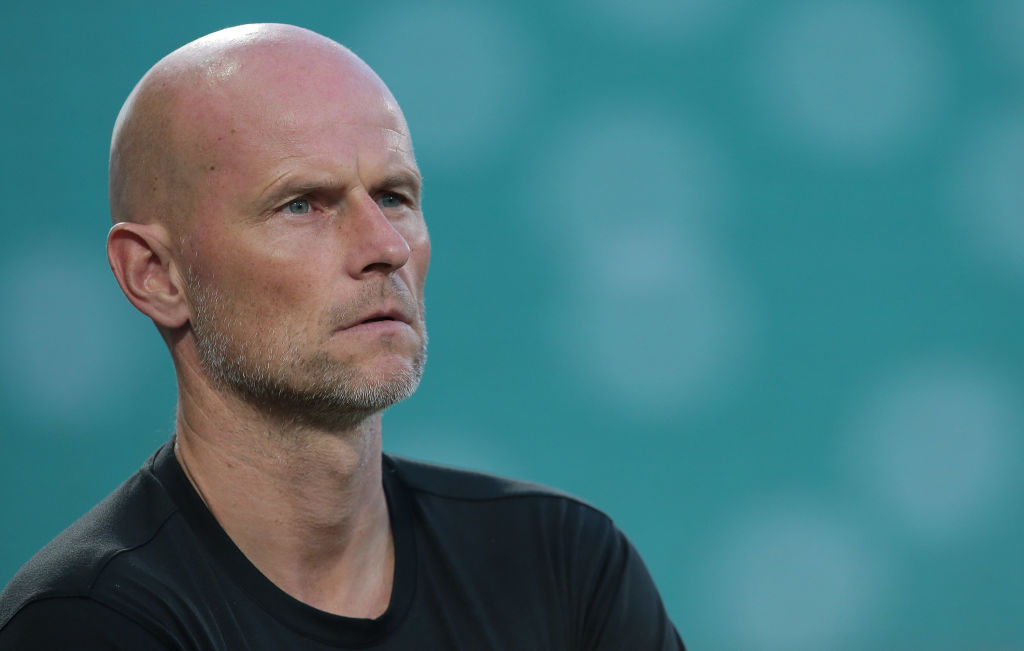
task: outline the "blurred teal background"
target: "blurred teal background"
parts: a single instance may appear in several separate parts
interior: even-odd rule
[[[561,0],[506,3],[204,2],[41,2],[4,4],[2,27],[2,239],[0,243],[0,585],[39,547],[128,476],[172,431],[175,384],[168,356],[152,326],[123,299],[105,263],[106,163],[110,129],[121,102],[149,65],[188,40],[232,24],[273,20],[308,26],[349,45],[382,75],[406,110],[426,181],[426,212],[435,247],[428,293],[432,355],[420,392],[385,416],[385,447],[393,452],[532,479],[574,492],[610,513],[644,554],[679,630],[692,649],[1024,649],[1024,334],[1024,1],[933,2],[841,0]]]

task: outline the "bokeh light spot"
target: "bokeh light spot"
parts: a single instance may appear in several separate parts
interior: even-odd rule
[[[859,629],[882,603],[890,578],[878,554],[864,534],[827,510],[798,503],[785,502],[761,507],[740,517],[709,549],[708,585],[703,587],[704,601],[714,607],[707,617],[720,623],[719,630],[728,643],[725,648],[771,650],[847,648]]]
[[[534,184],[538,203],[528,214],[536,214],[542,225],[571,234],[584,234],[594,226],[631,224],[676,227],[698,232],[718,220],[725,210],[725,156],[700,127],[656,104],[636,104],[611,102],[574,118],[547,144]]]
[[[381,26],[380,30],[355,30],[352,36],[380,31],[380,36],[352,46],[387,82],[409,120],[416,148],[428,152],[435,164],[459,165],[479,156],[515,131],[513,123],[523,107],[529,104],[540,71],[534,65],[533,48],[527,36],[509,17],[480,5],[457,7],[410,4],[397,11],[390,5],[368,23]],[[396,43],[416,46],[395,47]]]
[[[984,22],[983,27],[988,36],[987,42],[1009,67],[1024,71],[1024,16],[1024,0],[987,0],[978,4],[984,13]]]
[[[6,316],[0,324],[0,344],[3,348],[4,387],[12,399],[11,407],[35,422],[50,422],[60,425],[79,423],[84,416],[95,416],[105,403],[100,398],[119,377],[123,377],[131,356],[123,355],[115,315],[120,309],[116,287],[101,258],[89,260],[72,249],[56,247],[26,252],[4,263],[0,295]]]
[[[409,427],[386,427],[385,447],[387,452],[424,461],[496,474],[502,476],[523,478],[529,475],[526,465],[515,451],[495,437],[456,426],[443,426],[432,425]]]
[[[777,125],[811,151],[853,159],[874,159],[900,150],[932,122],[943,105],[946,89],[942,51],[934,44],[925,17],[900,4],[870,1],[830,0],[797,4],[776,17],[773,27],[768,29],[759,48],[755,49],[754,75],[756,90]]]
[[[593,388],[640,413],[661,413],[690,408],[710,400],[733,380],[748,349],[748,309],[727,269],[703,244],[668,227],[625,226],[619,229],[605,228],[586,237],[569,289],[572,295],[564,321],[575,325],[566,332],[565,348],[575,356],[573,367],[580,369]]]
[[[1013,274],[1024,276],[1024,106],[1015,112],[986,120],[974,135],[961,159],[956,165],[955,176],[950,186],[955,194],[951,203],[958,213],[962,231],[967,235],[963,241],[974,244],[979,258],[988,264]]]
[[[536,202],[525,212],[536,216],[542,232],[558,245],[557,259],[564,265],[564,322],[573,326],[559,330],[566,338],[558,347],[567,353],[582,382],[639,414],[668,412],[689,408],[717,395],[735,379],[748,349],[752,311],[739,282],[712,234],[727,209],[723,155],[701,131],[677,116],[670,118],[655,107],[612,104],[580,117],[549,144],[531,185]]]
[[[993,372],[969,362],[933,361],[902,371],[882,380],[860,408],[852,429],[848,460],[856,477],[898,525],[928,543],[955,542],[982,532],[985,524],[1019,495],[1012,488],[1013,460],[1020,451],[1015,443],[1023,433],[1012,387],[1001,382]]]
[[[732,14],[739,4],[739,0],[634,0],[628,3],[617,0],[599,0],[595,2],[580,2],[591,17],[603,18],[602,24],[615,33],[627,35],[639,40],[662,42],[675,45],[682,39],[690,39],[708,32]]]

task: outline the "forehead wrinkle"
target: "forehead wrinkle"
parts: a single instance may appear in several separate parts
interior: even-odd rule
[[[263,159],[273,168],[294,161],[308,159],[315,163],[329,161],[346,154],[336,146],[327,146],[332,141],[325,136],[337,133],[344,138],[344,130],[349,129],[367,133],[375,140],[349,139],[341,144],[345,149],[354,152],[361,148],[383,152],[392,152],[414,160],[414,152],[409,134],[397,128],[377,123],[346,122],[333,119],[330,115],[318,116],[312,121],[297,113],[282,117],[257,114],[246,115],[238,111],[225,111],[222,104],[218,110],[203,111],[207,116],[219,114],[215,123],[202,126],[203,135],[196,140],[209,144],[204,147],[210,152],[219,154],[228,165],[234,158],[244,167],[247,162]]]
[[[279,184],[282,180],[292,175],[292,171],[285,171],[273,179],[266,185],[260,189],[259,195],[262,197],[267,195],[274,186]]]
[[[357,128],[374,129],[390,132],[403,138],[403,139],[407,139],[411,136],[408,132],[395,129],[383,125],[358,123],[354,122],[335,122],[333,123]]]
[[[403,142],[397,142],[391,137],[379,147],[370,146],[361,151],[359,144],[353,145],[347,161],[339,150],[302,152],[276,155],[274,167],[285,168],[258,191],[263,194],[285,178],[294,175],[300,175],[325,179],[324,185],[338,185],[334,181],[326,182],[327,177],[333,179],[345,173],[344,169],[354,166],[357,177],[361,177],[360,161],[368,156],[376,160],[373,166],[386,168],[395,167],[406,169],[418,179],[420,175],[412,149],[402,146],[410,142],[407,136],[395,130],[377,126],[367,127],[400,136]],[[383,155],[377,156],[378,152]]]
[[[264,136],[269,136],[264,140],[278,140],[301,145],[300,139],[311,138],[315,141],[321,141],[319,134],[329,131],[333,132],[343,128],[351,128],[365,131],[378,132],[386,139],[383,148],[405,151],[408,144],[407,150],[413,151],[410,133],[382,124],[377,124],[357,122],[346,122],[328,118],[320,120],[321,126],[315,126],[308,123],[302,124],[292,115],[289,120],[275,120],[269,127],[278,129],[280,134],[277,138],[265,128],[261,130]],[[281,155],[282,160],[289,157],[303,156],[303,154]],[[262,119],[257,116],[254,121]]]

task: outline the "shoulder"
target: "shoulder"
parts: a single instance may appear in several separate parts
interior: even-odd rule
[[[550,500],[554,502],[571,504],[584,509],[600,513],[597,509],[581,499],[563,491],[536,483],[503,477],[472,470],[451,467],[393,455],[384,454],[384,472],[392,474],[410,489],[415,492],[453,501],[482,502],[494,502],[507,499]]]
[[[176,508],[150,471],[149,463],[39,551],[24,565],[0,594],[0,628],[4,627],[19,610],[34,602],[51,598],[89,596],[94,586],[114,558],[123,552],[143,546],[154,537]]]
[[[425,521],[419,524],[457,532],[464,536],[496,536],[528,545],[539,544],[575,545],[580,543],[589,550],[618,544],[622,535],[608,515],[585,501],[568,493],[539,484],[463,469],[454,468],[385,454],[385,472],[404,486],[411,495]]]
[[[473,603],[515,604],[524,608],[537,607],[536,613],[525,618],[551,622],[553,613],[564,613],[563,648],[577,648],[565,640],[578,640],[580,649],[683,649],[647,570],[631,542],[604,512],[569,494],[542,485],[385,455],[385,473],[408,489],[415,503],[417,532],[427,557],[433,559],[437,568],[457,568],[456,574],[436,583],[447,585],[460,579],[472,583]]]
[[[47,651],[55,649],[75,649],[79,651],[101,650],[165,651],[176,646],[157,631],[149,630],[115,610],[87,597],[51,597],[31,602],[21,609],[0,631],[0,651]]]

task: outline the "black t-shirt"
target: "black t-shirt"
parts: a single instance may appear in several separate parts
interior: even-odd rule
[[[635,549],[603,513],[569,496],[534,485],[383,455],[383,474],[395,545],[395,572],[389,609],[377,619],[348,618],[320,611],[287,595],[255,568],[221,528],[184,475],[169,443],[158,450],[140,471],[28,561],[0,595],[0,650],[73,649],[276,651],[344,649],[435,650],[681,650],[683,646]]]

